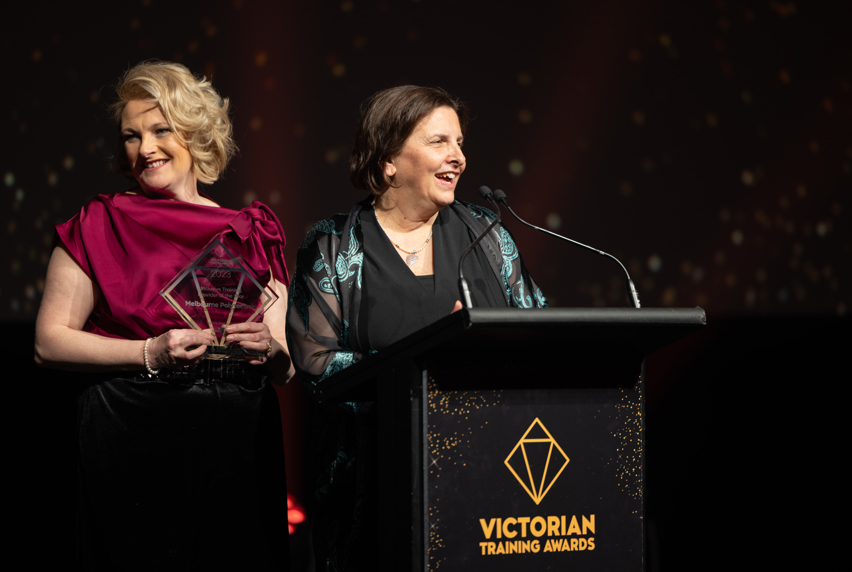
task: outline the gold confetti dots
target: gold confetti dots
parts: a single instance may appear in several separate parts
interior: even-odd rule
[[[353,0],[345,0],[340,3],[340,10],[345,13],[349,13],[354,10],[355,4]]]
[[[640,50],[633,48],[628,51],[628,57],[631,61],[636,62],[640,62],[642,59],[642,55],[640,51]]]
[[[518,119],[520,123],[525,124],[529,124],[532,120],[532,114],[530,110],[526,109],[521,109],[518,113]]]
[[[631,119],[634,124],[638,126],[643,126],[645,123],[645,114],[639,110],[635,110],[631,115]]]
[[[521,72],[517,74],[517,81],[519,85],[523,86],[527,86],[531,84],[532,80],[531,75],[527,72]]]
[[[508,169],[511,174],[515,176],[521,176],[524,172],[524,164],[521,159],[515,158],[517,159],[513,159],[509,162]]]
[[[750,170],[743,170],[741,174],[741,180],[744,185],[748,186],[752,186],[755,182],[755,177],[754,173]]]
[[[332,66],[331,72],[333,76],[339,78],[344,76],[346,72],[346,66],[342,63],[338,62]]]
[[[257,131],[261,130],[263,125],[263,119],[259,116],[254,116],[250,119],[249,126],[252,131]]]
[[[259,50],[255,55],[254,59],[254,63],[256,67],[263,67],[267,64],[268,60],[268,53],[264,50]]]
[[[250,189],[243,192],[243,204],[248,206],[254,201],[258,200],[258,196],[255,190]]]
[[[15,180],[14,172],[13,174],[10,170],[4,174],[4,183],[6,187],[10,187],[14,186]]]
[[[71,155],[67,155],[63,160],[62,165],[65,170],[69,170],[73,169],[74,165],[74,160],[72,156]]]

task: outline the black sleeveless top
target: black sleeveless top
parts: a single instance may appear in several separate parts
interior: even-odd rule
[[[360,215],[364,242],[364,254],[362,292],[358,329],[361,348],[379,350],[451,313],[456,301],[461,299],[458,283],[458,261],[464,251],[475,238],[461,219],[454,215],[451,209],[441,209],[433,226],[432,248],[435,274],[430,276],[416,276],[401,258],[393,244],[378,224],[373,208],[365,208]],[[470,287],[474,307],[505,307],[504,297],[483,252],[477,247],[465,259],[463,270]]]

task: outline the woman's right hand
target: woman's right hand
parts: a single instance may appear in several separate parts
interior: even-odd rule
[[[156,370],[162,368],[173,368],[185,365],[198,364],[202,359],[208,345],[214,344],[215,338],[210,332],[190,329],[175,329],[170,330],[148,342],[148,358],[150,368]]]

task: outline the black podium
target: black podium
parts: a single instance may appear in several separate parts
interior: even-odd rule
[[[630,309],[478,309],[458,311],[326,380],[316,388],[315,397],[323,402],[348,401],[375,402],[378,452],[375,459],[377,524],[376,564],[396,570],[595,570],[642,571],[644,566],[643,481],[644,446],[643,357],[701,327],[706,321],[703,309]]]

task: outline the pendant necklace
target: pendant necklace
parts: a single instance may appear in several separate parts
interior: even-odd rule
[[[434,231],[430,229],[430,233],[423,245],[417,249],[410,251],[403,248],[392,240],[384,228],[379,220],[378,214],[375,210],[375,199],[373,203],[376,220],[382,230],[395,247],[408,255],[405,259],[407,266],[410,267],[417,263],[420,258],[416,255],[427,246],[431,239]]]

